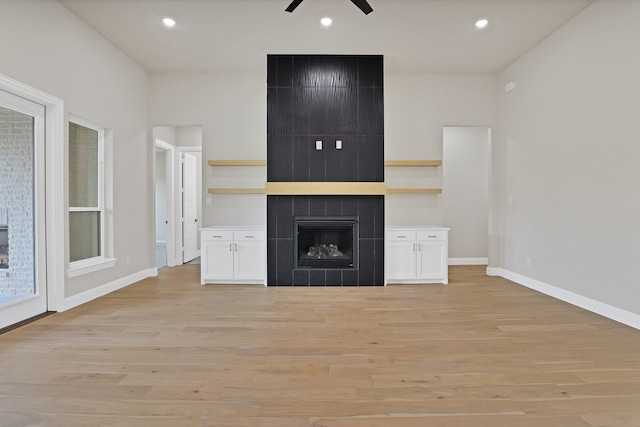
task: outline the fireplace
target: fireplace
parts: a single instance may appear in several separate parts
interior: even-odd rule
[[[384,286],[384,196],[271,196],[267,196],[267,273],[269,286]],[[333,225],[333,230],[329,234],[335,234],[338,250],[344,254],[351,253],[354,261],[348,262],[333,260],[298,260],[301,248],[306,254],[314,243],[333,243],[307,236],[316,234],[321,223]],[[303,228],[303,238],[298,233],[300,224]]]
[[[294,239],[294,269],[358,269],[358,241],[359,237],[358,222],[356,217],[294,217],[295,226]]]
[[[267,55],[267,183],[292,183],[294,186],[275,186],[280,190],[267,193],[267,282],[269,286],[384,286],[384,193],[371,191],[364,183],[384,184],[384,71],[382,55]],[[345,188],[345,183],[357,188]]]

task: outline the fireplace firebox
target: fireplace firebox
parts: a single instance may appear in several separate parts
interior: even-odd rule
[[[358,252],[359,230],[357,217],[341,217],[294,217],[294,224],[294,268],[299,269],[358,269]]]

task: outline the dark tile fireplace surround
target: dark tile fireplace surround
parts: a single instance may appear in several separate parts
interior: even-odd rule
[[[383,56],[323,55],[268,55],[267,178],[269,182],[384,182]],[[267,277],[269,286],[384,286],[384,195],[278,194],[267,196]],[[322,141],[322,150],[316,150],[316,141]],[[336,141],[341,141],[342,149],[338,148]]]

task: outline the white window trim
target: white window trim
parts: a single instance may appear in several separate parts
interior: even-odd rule
[[[77,261],[71,263],[67,272],[68,277],[75,277],[86,274],[98,271],[105,269],[114,267],[117,260],[117,258],[108,258],[100,256]]]
[[[105,128],[98,126],[79,117],[71,114],[68,121],[94,130],[98,132],[98,207],[94,208],[88,208],[68,207],[68,212],[84,212],[93,211],[100,212],[100,256],[69,262],[69,267],[66,272],[68,277],[75,277],[114,267],[117,260],[113,255],[112,245],[113,239],[111,234],[106,226],[107,222],[107,213],[109,202],[111,195],[107,193],[111,187],[110,183],[112,171],[111,158],[108,150],[110,133]]]

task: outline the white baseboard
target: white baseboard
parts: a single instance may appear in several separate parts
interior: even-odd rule
[[[451,265],[487,265],[488,263],[488,258],[449,258],[448,260],[448,264]]]
[[[555,286],[500,268],[487,267],[487,275],[492,276],[499,276],[529,288],[563,301],[603,316],[639,330],[640,330],[640,315],[612,306]]]
[[[157,268],[150,268],[116,280],[88,290],[72,296],[64,298],[63,304],[58,311],[61,312],[80,305],[130,285],[146,278],[157,276],[158,272]]]

